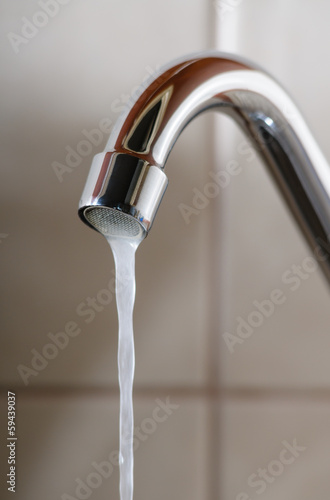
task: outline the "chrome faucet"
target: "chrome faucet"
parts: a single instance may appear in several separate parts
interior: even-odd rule
[[[163,170],[168,156],[177,139],[187,124],[204,110],[216,109],[234,118],[252,142],[264,160],[304,234],[316,255],[326,276],[330,282],[330,168],[295,105],[278,83],[265,72],[249,62],[231,55],[212,52],[198,54],[173,63],[161,71],[155,79],[141,89],[139,97],[129,105],[114,127],[104,152],[95,156],[79,206],[79,215],[86,224],[106,236],[142,237],[148,234],[167,186],[168,180]]]

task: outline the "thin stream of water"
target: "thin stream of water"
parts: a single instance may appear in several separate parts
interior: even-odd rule
[[[134,421],[133,406],[133,384],[135,363],[134,344],[133,321],[133,311],[135,296],[135,253],[140,241],[132,241],[131,239],[119,238],[109,238],[108,241],[110,245],[114,256],[116,271],[116,295],[119,327],[118,348],[118,373],[120,392],[120,443],[119,456],[120,478],[120,496],[121,500],[133,500],[133,487],[134,483],[133,474],[134,465],[133,444]]]

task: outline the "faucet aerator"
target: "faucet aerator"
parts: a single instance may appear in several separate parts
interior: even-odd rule
[[[143,238],[148,234],[159,206],[168,184],[168,179],[164,172],[158,167],[151,165],[143,159],[123,153],[107,152],[95,156],[80,204],[79,215],[84,222],[107,237],[114,236],[129,238]]]

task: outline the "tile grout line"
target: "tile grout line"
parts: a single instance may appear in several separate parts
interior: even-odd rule
[[[141,386],[134,389],[134,398],[139,399],[163,397],[178,398],[189,400],[201,400],[229,402],[236,401],[248,401],[252,402],[261,401],[283,401],[298,402],[305,401],[326,402],[330,404],[330,388],[312,388],[308,389],[290,388],[255,388],[257,387],[218,388],[209,386],[201,387],[177,386],[145,387]],[[119,397],[119,390],[117,386],[101,387],[103,386],[89,387],[41,386],[28,387],[18,386],[10,384],[5,385],[0,385],[0,393],[6,394],[9,389],[24,398],[35,397],[39,398],[48,397]]]

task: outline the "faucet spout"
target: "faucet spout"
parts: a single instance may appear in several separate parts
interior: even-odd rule
[[[79,214],[84,222],[105,235],[114,234],[127,237],[148,233],[167,185],[167,178],[163,171],[168,156],[178,137],[191,120],[204,111],[215,109],[232,117],[247,135],[263,159],[315,254],[326,276],[330,282],[330,168],[307,127],[303,118],[291,99],[278,83],[264,71],[247,61],[230,55],[212,52],[200,54],[186,58],[163,69],[160,73],[147,87],[142,87],[139,97],[129,105],[114,127],[104,152],[95,156],[79,207]]]

